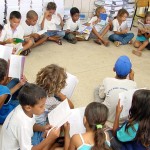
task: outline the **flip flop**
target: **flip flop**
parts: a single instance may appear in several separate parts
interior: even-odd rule
[[[141,51],[136,50],[132,50],[132,53],[140,57],[142,55]]]

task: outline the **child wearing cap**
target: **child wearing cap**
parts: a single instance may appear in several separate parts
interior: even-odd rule
[[[132,69],[132,65],[130,59],[126,56],[120,56],[117,60],[115,64],[113,69],[116,74],[115,78],[112,78],[108,77],[104,79],[102,84],[97,88],[95,89],[94,94],[95,101],[100,102],[104,104],[108,107],[109,111],[108,121],[111,123],[113,123],[115,119],[116,106],[118,102],[119,97],[119,93],[130,90],[131,89],[135,89],[136,87],[136,82],[134,82],[134,72]]]

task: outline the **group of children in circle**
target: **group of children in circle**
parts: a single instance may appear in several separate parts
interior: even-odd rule
[[[82,134],[76,134],[71,137],[69,133],[70,129],[69,123],[65,123],[63,128],[53,128],[47,136],[47,132],[53,127],[48,122],[47,117],[49,112],[59,105],[62,101],[67,100],[71,109],[75,108],[72,102],[60,91],[65,87],[67,77],[66,70],[58,65],[52,64],[41,69],[37,74],[35,84],[28,83],[24,76],[21,80],[8,78],[7,72],[9,65],[4,59],[0,59],[0,123],[3,124],[0,135],[0,150],[10,149],[14,150],[19,149],[39,149],[44,150],[57,149],[61,147],[66,150],[73,150],[77,149],[82,150],[95,150],[99,149],[110,150],[112,149],[117,150],[149,150],[150,146],[150,128],[149,124],[150,120],[150,112],[149,108],[150,104],[150,90],[145,89],[137,90],[133,96],[128,118],[120,119],[120,115],[123,108],[118,100],[118,94],[121,92],[136,88],[136,83],[134,80],[134,73],[130,59],[126,56],[120,56],[115,63],[114,68],[116,74],[115,78],[105,78],[100,87],[98,87],[98,93],[94,98],[94,102],[87,105],[85,111],[83,119],[83,123],[86,129],[86,132]],[[108,122],[113,122],[113,127],[110,127]],[[96,88],[95,93],[97,92]]]
[[[0,44],[7,45],[13,43],[13,38],[19,38],[24,40],[21,47],[18,48],[22,50],[21,55],[27,55],[30,53],[31,49],[47,41],[53,41],[62,46],[62,38],[66,39],[70,43],[74,44],[78,41],[82,41],[86,40],[77,36],[79,34],[78,30],[80,25],[80,13],[79,9],[75,7],[71,8],[70,13],[71,17],[64,22],[60,14],[56,14],[56,10],[57,6],[54,2],[49,2],[47,5],[46,10],[43,16],[38,19],[38,14],[33,10],[29,11],[26,16],[26,20],[21,22],[21,16],[20,12],[16,11],[11,12],[8,23],[4,27],[0,26],[1,33],[0,40]],[[92,26],[92,32],[90,36],[94,38],[95,43],[100,44],[98,45],[104,44],[105,46],[109,46],[109,41],[103,38],[109,30],[114,32],[107,38],[114,43],[118,47],[119,45],[132,44],[132,40],[135,34],[131,33],[128,33],[128,27],[126,19],[130,14],[124,9],[120,9],[112,22],[107,16],[106,22],[103,24],[101,23],[100,14],[102,13],[106,13],[105,7],[101,6],[95,10],[95,16],[91,18],[90,22],[85,23],[86,26]],[[132,51],[134,55],[141,56],[142,51],[145,47],[150,49],[149,42],[149,34],[146,30],[142,29],[141,31],[139,28],[138,33],[133,46],[138,49]],[[145,16],[144,23],[149,25],[150,15],[149,11]],[[58,25],[62,30],[56,30]]]

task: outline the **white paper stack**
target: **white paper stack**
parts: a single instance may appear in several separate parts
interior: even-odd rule
[[[22,16],[22,17],[23,22],[26,18],[26,16],[27,12],[31,9],[31,0],[20,0],[20,12]]]
[[[4,16],[5,10],[5,0],[0,0],[0,15],[1,13],[0,18],[0,24],[4,25],[2,24],[4,24],[4,20],[5,14]]]
[[[38,13],[38,18],[40,18],[42,16],[43,12],[43,1],[41,0],[32,0],[31,7],[32,10],[36,11],[37,15]]]
[[[7,14],[6,18],[8,21],[10,13],[13,11],[19,11],[19,4],[18,0],[6,0],[6,4]]]

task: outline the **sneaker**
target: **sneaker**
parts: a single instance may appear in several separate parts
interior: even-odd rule
[[[117,41],[114,42],[114,43],[116,47],[119,47],[121,44],[121,42]]]

